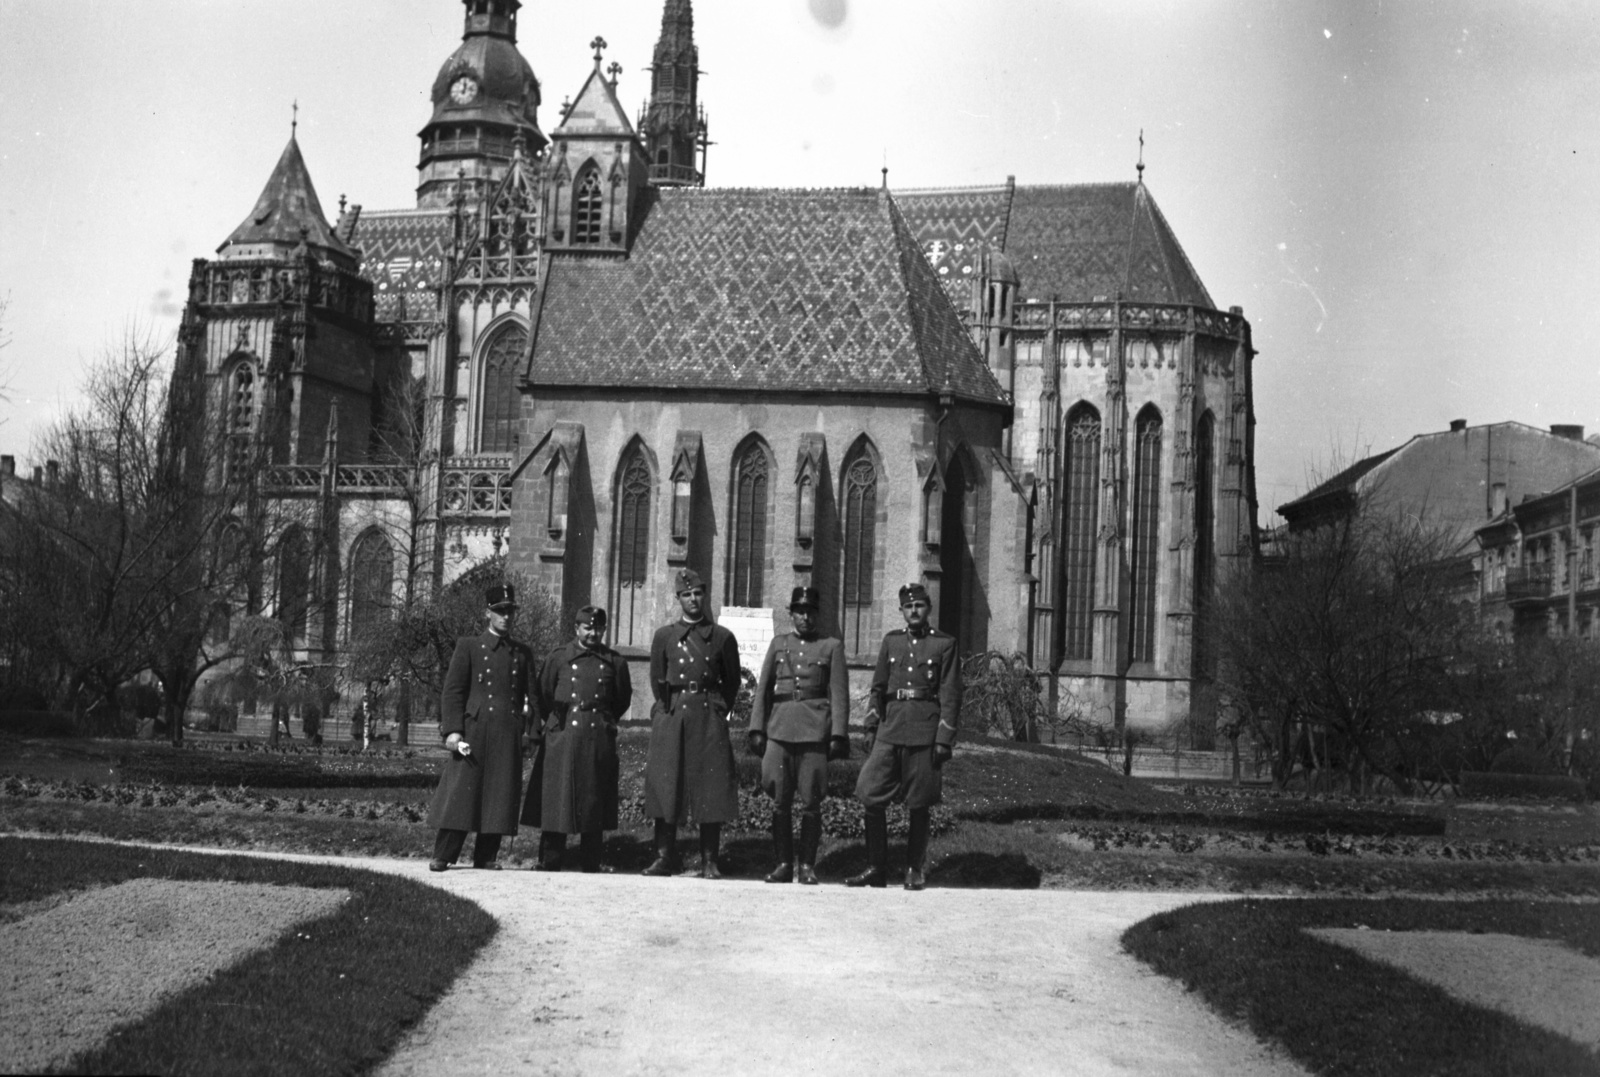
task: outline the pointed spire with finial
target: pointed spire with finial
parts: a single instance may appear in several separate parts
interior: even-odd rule
[[[596,69],[600,68],[603,58],[603,50],[609,45],[602,36],[597,35],[590,43],[590,47],[594,50],[594,58]]]
[[[296,97],[292,103],[291,139],[295,138],[297,134],[298,116],[298,102]]]
[[[1136,169],[1138,176],[1137,182],[1142,186],[1143,173],[1145,169],[1145,165],[1143,161],[1144,137],[1142,127],[1139,131],[1138,141],[1139,145],[1139,154]]]

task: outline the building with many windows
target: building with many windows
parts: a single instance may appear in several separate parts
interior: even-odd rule
[[[416,207],[378,212],[343,203],[329,224],[293,138],[250,215],[211,259],[196,262],[181,337],[179,376],[201,380],[230,426],[226,468],[253,473],[263,501],[289,531],[259,602],[291,619],[306,652],[336,653],[362,624],[493,554],[540,580],[570,609],[592,602],[612,609],[612,641],[641,663],[652,629],[675,614],[671,577],[690,566],[711,582],[713,606],[748,619],[779,616],[793,585],[819,588],[825,629],[845,639],[855,677],[866,678],[882,632],[898,624],[897,588],[918,579],[935,595],[938,623],[971,652],[1020,653],[1049,677],[1051,693],[1088,704],[1101,719],[1155,727],[1185,716],[1201,668],[1194,624],[1214,579],[1255,547],[1251,330],[1238,308],[1217,309],[1143,182],[1074,186],[816,190],[707,188],[707,137],[690,0],[665,0],[647,107],[630,120],[599,44],[579,92],[541,129],[541,86],[516,46],[520,0],[466,0],[463,41],[435,76],[420,148]]]

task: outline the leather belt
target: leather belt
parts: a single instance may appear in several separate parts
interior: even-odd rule
[[[902,688],[896,690],[893,694],[894,699],[902,701],[913,700],[931,700],[935,698],[934,690],[927,688]]]
[[[707,693],[719,687],[719,683],[704,683],[697,682],[686,684],[668,684],[669,688],[676,693],[688,693],[692,694]]]
[[[791,692],[774,694],[774,702],[780,702],[803,701],[824,698],[828,695],[827,688],[798,688]]]

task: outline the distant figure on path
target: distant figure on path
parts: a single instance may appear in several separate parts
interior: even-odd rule
[[[722,878],[717,862],[721,826],[738,818],[738,798],[728,723],[739,690],[741,669],[737,644],[731,632],[711,622],[705,608],[707,589],[696,571],[685,569],[677,572],[676,589],[682,612],[679,620],[656,631],[651,647],[650,672],[654,703],[645,777],[645,814],[655,819],[655,859],[642,874],[667,877],[678,870],[675,842],[677,825],[691,818],[700,825],[700,876],[709,879]]]
[[[868,868],[845,881],[852,887],[884,887],[887,882],[887,804],[903,800],[910,815],[905,890],[924,890],[931,806],[941,802],[941,768],[951,757],[956,736],[962,689],[956,639],[931,627],[931,599],[922,583],[911,583],[899,589],[900,609],[907,627],[889,632],[883,639],[871,687],[866,724],[871,746],[857,783],[856,796],[864,803]]]
[[[842,640],[820,636],[816,626],[821,593],[813,587],[795,587],[789,608],[794,631],[776,636],[770,644],[760,673],[747,737],[751,753],[762,759],[762,786],[774,802],[772,832],[777,865],[764,877],[767,883],[818,884],[814,868],[822,831],[822,804],[826,789],[826,761],[848,758],[849,684]],[[797,791],[801,800],[801,827],[797,867],[791,812]]]
[[[520,822],[541,829],[540,851],[535,870],[560,871],[569,834],[580,834],[580,860],[584,873],[602,872],[603,832],[618,827],[618,722],[631,703],[632,687],[626,660],[603,642],[608,622],[605,609],[586,605],[575,615],[575,640],[550,654],[544,661],[536,686],[536,698],[544,732],[531,775]]]
[[[430,871],[444,871],[458,859],[468,831],[475,832],[473,867],[500,870],[496,860],[503,835],[517,834],[523,760],[522,738],[530,731],[526,705],[533,657],[527,646],[510,638],[510,627],[517,607],[512,585],[496,585],[487,589],[488,629],[482,635],[458,638],[442,691],[440,733],[449,752],[426,824],[438,830]]]

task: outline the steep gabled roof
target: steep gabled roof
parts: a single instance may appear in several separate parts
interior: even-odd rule
[[[447,209],[360,212],[355,221],[351,242],[359,249],[361,275],[372,281],[378,322],[425,320],[436,316],[437,294],[452,234],[451,212]]]
[[[999,186],[895,190],[894,198],[924,254],[946,290],[958,304],[965,305],[968,286],[979,270],[983,252],[1005,251],[1013,188],[1011,183]]]
[[[552,136],[556,138],[589,135],[612,135],[625,138],[634,136],[634,131],[612,85],[603,75],[598,62]]]
[[[324,215],[296,139],[292,135],[250,214],[218,248],[219,254],[234,245],[272,244],[292,247],[300,243],[303,229],[307,245],[352,260],[356,254],[337,234]]]
[[[528,372],[529,385],[950,395],[983,403],[1003,404],[1006,398],[965,331],[888,193],[872,189],[816,190],[678,188],[646,193],[639,230],[628,256],[552,254]]]

